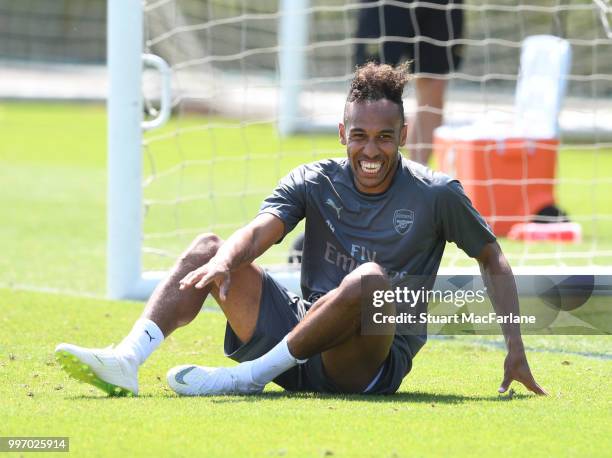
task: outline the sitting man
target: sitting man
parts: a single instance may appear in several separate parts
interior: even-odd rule
[[[402,157],[398,149],[407,137],[401,93],[409,77],[406,69],[370,63],[356,70],[345,105],[344,120],[339,126],[340,142],[348,148],[346,158],[323,160],[298,167],[284,177],[253,220],[224,241],[214,234],[201,235],[191,244],[152,295],[134,328],[116,348],[90,349],[62,343],[55,349],[61,365],[71,376],[94,385],[111,394],[138,394],[137,369],[170,333],[194,320],[208,294],[212,294],[226,316],[225,354],[240,363],[232,367],[212,368],[186,364],[169,370],[167,379],[172,389],[182,395],[202,395],[259,393],[272,381],[289,391],[385,394],[395,393],[412,367],[412,360],[425,342],[426,335],[404,335],[388,322],[383,330],[373,335],[361,332],[361,301],[372,297],[373,290],[386,290],[408,275],[436,276],[447,240],[454,242],[478,262],[498,314],[518,313],[518,296],[509,266],[492,232],[471,204],[458,182]],[[306,234],[301,262],[303,299],[285,289],[253,261],[281,239],[306,217]],[[518,325],[506,324],[502,326],[508,350],[500,392],[505,392],[514,379],[535,393],[546,394],[530,373]]]

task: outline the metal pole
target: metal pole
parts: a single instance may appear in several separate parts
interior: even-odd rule
[[[305,50],[308,38],[308,16],[305,11],[309,5],[309,0],[282,0],[280,6],[280,19],[278,39],[279,53],[280,88],[279,115],[278,126],[281,136],[289,135],[297,130],[299,121],[299,101],[302,88],[302,82],[305,76],[306,59]]]
[[[107,293],[110,298],[124,298],[129,296],[130,291],[139,280],[141,272],[141,236],[142,232],[141,187],[141,137],[142,105],[141,88],[143,29],[143,13],[141,0],[108,0],[107,29],[107,58],[109,89],[107,102],[108,126],[107,253]]]

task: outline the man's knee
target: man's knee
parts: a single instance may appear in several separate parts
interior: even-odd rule
[[[384,288],[390,285],[389,279],[385,270],[382,266],[374,262],[368,262],[361,265],[357,268],[351,273],[355,278],[357,280],[362,284],[363,277],[367,277],[368,284],[369,283],[375,284],[377,287]]]
[[[362,276],[364,275],[379,276],[386,278],[387,276],[385,269],[379,264],[375,262],[368,262],[363,264],[362,264],[355,269],[351,274],[356,274]]]
[[[180,261],[183,264],[201,265],[207,262],[215,255],[222,243],[222,239],[213,233],[205,233],[197,236],[181,256]]]
[[[373,289],[386,289],[390,287],[390,281],[383,267],[374,262],[368,262],[359,266],[343,279],[341,285],[348,297],[353,298],[355,303],[359,304],[364,295],[371,295]]]

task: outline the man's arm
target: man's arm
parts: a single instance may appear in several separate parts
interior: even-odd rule
[[[187,274],[180,282],[180,289],[185,289],[194,286],[199,289],[203,288],[213,280],[218,285],[221,299],[225,300],[229,290],[232,271],[252,262],[284,236],[284,224],[281,219],[268,213],[262,213],[244,227],[233,233],[221,246],[213,258],[206,264]]]
[[[496,313],[500,315],[519,314],[519,307],[517,289],[511,269],[497,241],[485,245],[477,259],[479,264],[483,280]],[[504,364],[504,377],[499,390],[500,394],[506,392],[513,380],[519,381],[532,392],[542,395],[548,394],[535,380],[528,365],[520,330],[520,325],[515,323],[505,323],[501,325],[508,352]]]

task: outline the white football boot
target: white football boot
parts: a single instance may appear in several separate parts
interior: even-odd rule
[[[205,367],[194,365],[183,365],[175,367],[169,370],[167,374],[167,380],[169,385],[173,391],[180,395],[189,396],[200,396],[234,394],[253,394],[260,393],[264,390],[264,385],[259,385],[252,380],[250,364],[246,362],[233,367],[223,367],[217,368]]]
[[[137,363],[124,356],[120,356],[112,346],[102,349],[91,349],[61,342],[55,349],[56,358],[61,366],[72,378],[92,385],[112,396],[134,396],[138,394],[138,367]]]

